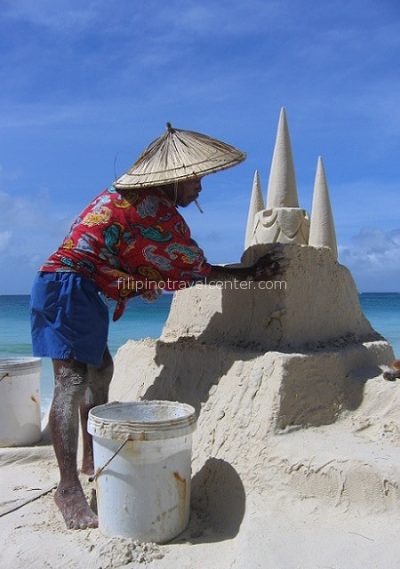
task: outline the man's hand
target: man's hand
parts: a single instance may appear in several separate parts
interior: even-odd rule
[[[236,280],[243,281],[250,279],[259,281],[269,279],[282,272],[288,267],[288,262],[283,253],[283,245],[278,243],[272,244],[268,247],[268,253],[264,254],[255,264],[248,266],[244,266],[234,267],[213,265],[209,275],[202,281],[207,284],[213,284],[217,281],[223,282]]]

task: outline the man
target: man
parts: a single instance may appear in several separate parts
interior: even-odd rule
[[[181,288],[187,283],[270,277],[280,271],[279,254],[273,250],[252,267],[235,269],[213,266],[206,262],[203,252],[191,238],[189,229],[176,207],[186,207],[196,200],[201,190],[201,175],[234,165],[244,159],[244,155],[232,147],[199,134],[174,130],[169,124],[168,133],[150,145],[129,172],[95,198],[74,222],[69,233],[59,248],[41,268],[33,286],[31,298],[33,355],[52,358],[55,381],[55,389],[49,420],[53,443],[61,478],[54,498],[69,528],[80,529],[97,526],[97,518],[87,503],[78,477],[77,454],[79,419],[80,414],[83,438],[83,456],[81,472],[90,475],[94,468],[91,436],[86,431],[89,409],[107,402],[109,385],[113,374],[113,362],[107,346],[108,326],[108,309],[100,294],[117,301],[114,320],[121,316],[127,299],[138,294],[148,295],[157,290],[157,283],[172,290]],[[175,155],[183,139],[183,149]],[[132,178],[143,176],[144,180],[138,181]],[[205,154],[207,149],[210,153],[210,159]]]

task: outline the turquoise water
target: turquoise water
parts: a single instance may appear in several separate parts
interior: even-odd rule
[[[400,355],[400,293],[362,293],[360,296],[360,302],[363,310],[373,327],[385,337],[392,345],[396,354]]]
[[[173,295],[164,295],[155,303],[147,303],[138,298],[133,299],[129,302],[125,313],[119,321],[110,325],[109,346],[112,354],[129,339],[140,339],[146,337],[157,338],[160,334],[168,314]],[[29,295],[19,295],[7,296],[0,296],[0,358],[31,355],[30,323],[29,318]],[[361,306],[374,328],[379,332],[393,345],[395,352],[400,355],[400,293],[362,293],[360,297]],[[51,400],[53,384],[51,364],[49,360],[44,359],[41,382],[41,391],[42,411],[46,410]]]

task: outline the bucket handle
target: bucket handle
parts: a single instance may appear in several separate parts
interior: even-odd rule
[[[0,381],[2,381],[5,377],[9,376],[9,373],[7,372],[5,373],[0,377]]]
[[[129,436],[119,447],[116,451],[106,462],[102,467],[97,469],[95,474],[88,479],[90,483],[91,482],[95,481],[101,473],[110,463],[115,457],[123,448],[128,441],[129,441]]]

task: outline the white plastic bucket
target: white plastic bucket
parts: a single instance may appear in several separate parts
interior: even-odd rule
[[[40,387],[41,358],[13,358],[11,359],[0,359],[0,447],[22,446],[37,443],[41,437]]]
[[[142,541],[164,543],[174,538],[184,530],[189,521],[190,499],[192,435],[196,425],[195,409],[189,405],[170,401],[142,401],[129,403],[111,403],[93,408],[89,413],[88,432],[92,434],[96,477],[99,529],[104,535],[128,537]]]

